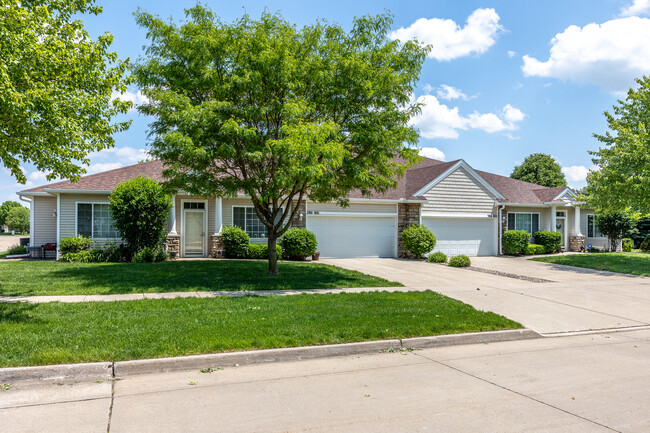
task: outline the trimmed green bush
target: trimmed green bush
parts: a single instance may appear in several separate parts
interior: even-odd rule
[[[471,265],[471,262],[469,258],[465,255],[460,255],[452,257],[449,260],[449,266],[456,267],[467,267]]]
[[[59,247],[61,254],[66,254],[70,253],[74,254],[82,251],[89,250],[91,245],[92,240],[83,236],[79,235],[80,236],[64,238],[60,239]]]
[[[307,257],[311,256],[317,251],[317,242],[315,234],[305,229],[297,228],[291,228],[281,237],[281,244],[286,257],[292,260],[303,260]]]
[[[243,230],[235,225],[230,227],[224,227],[222,231],[222,240],[224,244],[225,254],[226,258],[244,258],[247,256],[250,243],[249,235]]]
[[[643,252],[650,252],[650,235],[649,235],[641,242],[640,246],[640,250]]]
[[[562,243],[562,235],[558,232],[543,231],[539,231],[534,233],[533,237],[536,244],[544,246],[546,250],[545,252],[551,253],[560,251]]]
[[[167,256],[161,247],[153,248],[148,247],[144,247],[133,255],[132,261],[135,263],[147,263],[160,262],[166,260]]]
[[[27,252],[25,246],[17,245],[13,245],[15,246],[10,247],[8,251],[8,255],[15,255],[26,254]]]
[[[622,239],[622,248],[623,252],[631,252],[634,247],[634,240],[630,238],[626,238]]]
[[[92,262],[92,256],[91,251],[87,250],[83,250],[78,252],[70,252],[61,254],[60,258],[59,260],[63,262],[71,262],[88,263]]]
[[[521,230],[509,230],[503,233],[502,240],[503,247],[505,254],[514,255],[518,255],[522,254],[528,245],[530,239],[530,235],[528,232]]]
[[[248,248],[247,254],[245,258],[252,259],[268,259],[268,244],[250,244]],[[276,244],[276,252],[278,259],[282,258],[283,251],[282,246]]]
[[[543,254],[547,252],[547,248],[543,245],[534,244],[530,244],[525,248],[524,253],[524,255],[526,255]]]
[[[426,226],[418,224],[414,224],[406,228],[402,233],[402,241],[404,246],[408,252],[417,258],[421,258],[423,254],[430,252],[435,248],[436,242],[436,237]]]
[[[436,252],[428,255],[427,260],[430,263],[443,263],[447,262],[447,257],[444,253],[440,252]]]
[[[170,196],[166,194],[159,182],[150,178],[141,176],[128,180],[117,185],[109,197],[110,201],[110,211],[114,222],[115,228],[131,253],[138,252],[144,248],[156,250],[163,241],[167,232],[166,228],[172,204]]]

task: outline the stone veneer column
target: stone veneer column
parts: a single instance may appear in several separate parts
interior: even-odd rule
[[[569,237],[569,251],[576,252],[586,251],[585,250],[585,236],[580,234],[581,235],[573,235]]]
[[[225,258],[225,247],[222,238],[222,234],[214,234],[209,237],[209,257],[216,258]]]
[[[306,228],[306,204],[304,200],[300,204],[300,205],[291,223],[292,227],[299,228]],[[296,202],[292,202],[292,206],[295,206]],[[302,213],[302,219],[300,216]]]
[[[170,253],[174,252],[176,253],[175,258],[179,258],[180,256],[180,236],[175,234],[173,235],[171,234],[167,236],[166,241],[168,248],[167,252]]]
[[[398,257],[403,258],[413,258],[404,247],[402,240],[402,232],[407,228],[412,225],[420,222],[420,203],[398,203]]]

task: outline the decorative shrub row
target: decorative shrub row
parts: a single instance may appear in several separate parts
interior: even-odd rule
[[[514,255],[518,255],[523,254],[529,243],[530,238],[530,234],[528,232],[521,230],[509,230],[504,232],[502,238],[502,243],[505,254]]]
[[[24,246],[19,245],[15,245],[8,249],[8,255],[17,255],[26,254],[27,252],[26,247]]]
[[[268,259],[268,245],[264,244],[260,245],[250,243],[250,239],[247,233],[239,227],[233,226],[231,227],[224,227],[222,234],[222,240],[224,244],[225,254],[227,258],[251,259]],[[278,258],[286,257],[294,260],[303,260],[307,257],[312,255],[316,252],[317,244],[315,234],[304,229],[293,228],[287,231],[276,246],[276,252]]]
[[[547,252],[547,248],[543,245],[535,244],[528,244],[524,251],[524,255],[526,255],[543,254]]]
[[[93,263],[108,262],[127,262],[131,261],[140,263],[149,262],[158,262],[166,260],[168,257],[161,246],[153,248],[149,247],[143,247],[135,253],[131,255],[128,248],[122,244],[119,245],[114,242],[107,242],[101,247],[90,248],[92,244],[92,240],[81,236],[63,238],[60,242],[60,249],[61,255],[59,260],[65,262]]]
[[[407,251],[418,259],[422,257],[422,255],[431,251],[435,248],[436,242],[436,237],[426,226],[418,224],[414,224],[406,228],[402,233],[402,241],[404,246]]]
[[[446,263],[447,261],[447,257],[444,253],[440,252],[436,252],[428,255],[427,260],[430,263]]]
[[[59,248],[62,255],[69,254],[73,254],[78,253],[85,250],[89,250],[92,242],[89,238],[79,235],[80,236],[72,237],[62,238],[59,244]]]
[[[543,231],[538,231],[533,234],[534,239],[536,244],[544,246],[547,253],[559,252],[561,248],[562,242],[562,238],[561,234],[557,232]],[[540,252],[535,254],[541,254]]]
[[[634,247],[634,240],[630,238],[623,238],[622,241],[622,248],[623,252],[631,252]]]
[[[268,259],[268,245],[264,244],[250,244],[246,256],[243,258],[252,259]],[[281,259],[283,255],[283,250],[281,245],[276,245],[276,252],[278,259]]]
[[[465,255],[459,255],[457,256],[451,257],[449,260],[449,266],[456,267],[467,267],[471,265],[471,260]]]

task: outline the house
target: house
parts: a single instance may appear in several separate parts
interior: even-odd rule
[[[293,222],[294,226],[307,228],[316,234],[321,257],[400,257],[406,254],[401,241],[401,232],[412,223],[426,224],[437,237],[436,250],[448,255],[491,256],[501,253],[501,234],[508,229],[524,230],[533,233],[539,230],[560,232],[565,250],[578,251],[588,245],[604,248],[608,240],[599,234],[595,226],[593,210],[584,208],[571,187],[549,188],[474,169],[464,160],[446,162],[425,158],[422,162],[410,168],[394,190],[368,198],[355,191],[349,195],[350,206],[343,208],[334,203],[303,202]],[[58,243],[63,238],[78,235],[88,236],[100,244],[118,237],[111,220],[108,195],[121,182],[140,175],[162,180],[162,162],[150,161],[83,177],[76,183],[64,181],[24,190],[18,193],[24,200],[31,201],[31,244]],[[246,231],[254,243],[265,243],[266,229],[256,216],[249,199],[242,195],[234,198],[200,197],[178,193],[174,198],[168,225],[167,246],[181,257],[220,257],[223,252],[220,235],[223,226],[237,225]]]

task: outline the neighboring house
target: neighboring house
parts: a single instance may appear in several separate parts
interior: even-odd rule
[[[401,232],[412,223],[426,224],[437,237],[436,250],[450,255],[489,256],[501,252],[501,233],[511,228],[530,232],[555,230],[561,233],[565,249],[577,251],[589,244],[601,248],[607,246],[607,239],[598,233],[594,224],[594,211],[581,207],[572,188],[549,188],[473,169],[463,160],[444,162],[426,158],[421,163],[410,168],[394,190],[369,198],[357,192],[350,193],[350,207],[342,208],[333,203],[304,202],[293,222],[294,226],[307,228],[316,234],[321,257],[403,257],[406,253],[401,242]],[[19,195],[31,202],[31,244],[59,243],[60,239],[80,234],[90,237],[100,244],[112,240],[120,242],[111,220],[108,195],[121,182],[140,175],[162,180],[162,162],[152,161],[82,177],[77,183],[65,181],[20,191]],[[223,251],[220,235],[222,227],[236,225],[244,229],[255,243],[265,243],[266,228],[257,218],[250,200],[244,196],[233,198],[198,197],[180,193],[175,195],[168,225],[168,247],[183,257],[220,257]]]

